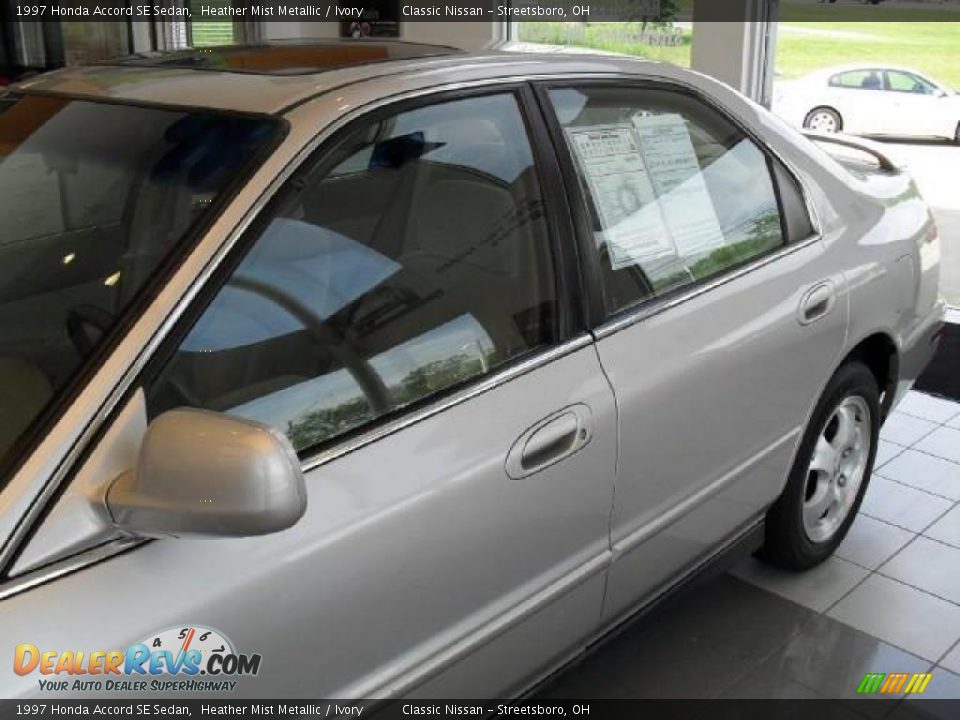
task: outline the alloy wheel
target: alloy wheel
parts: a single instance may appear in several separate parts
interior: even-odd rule
[[[804,530],[811,541],[821,543],[830,539],[843,524],[854,504],[865,475],[871,452],[872,434],[870,411],[866,401],[859,396],[851,395],[842,400],[830,415],[816,442],[808,469],[806,489],[802,509]]]

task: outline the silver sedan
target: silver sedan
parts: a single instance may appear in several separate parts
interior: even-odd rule
[[[0,98],[0,636],[15,659],[0,670],[0,696],[166,694],[211,697],[501,696],[520,693],[732,549],[755,549],[773,564],[802,571],[828,558],[850,527],[869,481],[881,423],[931,358],[942,324],[938,232],[911,179],[879,151],[851,140],[862,157],[844,166],[776,118],[716,81],[669,66],[609,57],[464,54],[445,48],[384,42],[239,47],[144,56],[32,78]]]

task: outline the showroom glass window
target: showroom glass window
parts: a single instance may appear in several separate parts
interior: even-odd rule
[[[300,452],[473,379],[556,341],[558,317],[552,258],[538,178],[519,106],[511,93],[441,102],[357,123],[316,166],[292,184],[255,242],[156,379],[148,396],[152,415],[183,404],[231,413],[282,429]]]
[[[81,101],[49,96],[0,96],[0,425],[0,466],[37,417],[66,388],[165,259],[175,249],[184,245],[191,227],[213,212],[230,184],[246,173],[252,160],[278,133],[274,120]]]
[[[556,88],[548,90],[588,204],[596,249],[599,253],[605,302],[608,313],[615,313],[641,301],[708,279],[781,247],[784,243],[777,196],[767,157],[743,132],[695,98],[678,92],[634,87],[599,86],[584,88]]]

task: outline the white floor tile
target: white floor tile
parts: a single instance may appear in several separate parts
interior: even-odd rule
[[[947,669],[960,674],[960,644],[954,648],[941,660],[939,664]]]
[[[956,462],[960,464],[960,430],[947,427],[940,427],[921,440],[916,445],[916,449]]]
[[[866,569],[845,560],[832,556],[819,566],[805,572],[794,572],[781,570],[767,565],[754,558],[750,558],[734,568],[731,573],[744,580],[818,612],[822,612],[846,594],[870,572]]]
[[[954,546],[960,548],[960,505],[954,507],[951,511],[947,513],[931,526],[922,533],[926,536]]]
[[[827,613],[831,617],[928,660],[937,661],[960,637],[960,607],[889,578],[873,574]]]
[[[938,428],[939,424],[894,411],[887,418],[880,432],[880,438],[900,445],[911,446],[922,438]]]
[[[960,415],[960,403],[940,398],[916,391],[910,391],[896,408],[897,412],[901,412],[916,417],[942,424]]]
[[[877,572],[954,603],[960,606],[960,549],[923,537],[918,537],[890,560],[881,566]]]
[[[881,439],[878,443],[877,451],[874,463],[874,468],[877,469],[881,468],[891,460],[907,449],[903,446]]]
[[[887,479],[876,474],[871,480],[860,509],[861,513],[883,521],[918,533],[924,530],[953,506],[952,501],[901,484]]]
[[[960,500],[960,464],[911,449],[907,449],[877,471],[884,477],[928,492],[955,500]]]
[[[836,556],[874,570],[915,537],[914,533],[859,513],[846,537],[835,552]]]

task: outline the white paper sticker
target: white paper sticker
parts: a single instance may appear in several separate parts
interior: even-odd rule
[[[638,115],[633,118],[646,168],[679,255],[687,259],[704,254],[724,245],[724,237],[693,146],[685,120],[680,114]]]
[[[636,131],[629,125],[606,125],[585,127],[568,130],[571,143],[584,174],[603,228],[612,267],[617,269],[638,264],[644,261],[674,255],[676,250],[664,223],[639,145]]]

